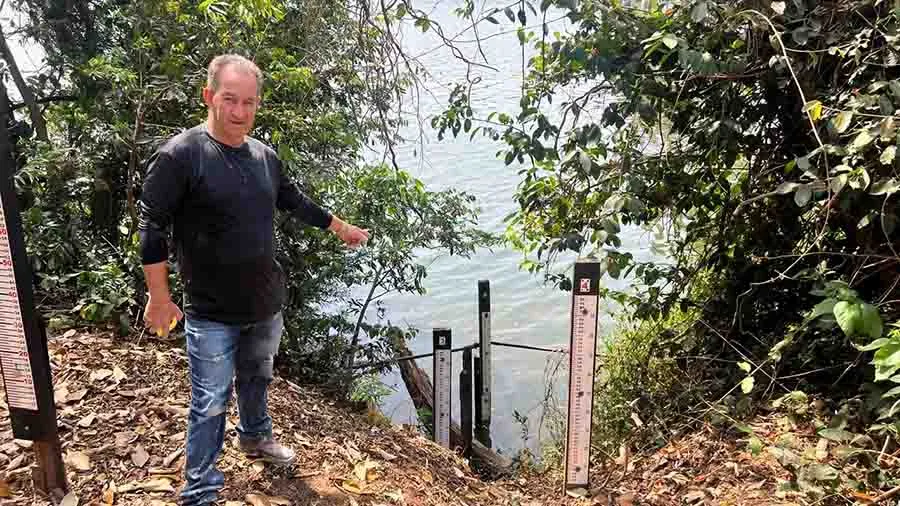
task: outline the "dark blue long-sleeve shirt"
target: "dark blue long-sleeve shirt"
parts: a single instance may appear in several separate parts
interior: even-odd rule
[[[139,204],[139,229],[142,263],[146,265],[165,261],[168,257],[168,230],[171,225],[177,260],[184,287],[185,311],[188,315],[229,323],[250,323],[269,317],[282,308],[285,298],[285,275],[274,257],[274,219],[276,209],[291,213],[307,224],[325,229],[331,224],[332,215],[301,192],[284,174],[282,164],[274,151],[258,140],[250,138],[238,149],[219,142],[209,135],[205,125],[199,125],[173,137],[158,149],[150,158]]]

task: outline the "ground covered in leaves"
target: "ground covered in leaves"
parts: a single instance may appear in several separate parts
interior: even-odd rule
[[[390,425],[315,389],[278,379],[272,385],[269,402],[278,438],[298,451],[298,461],[292,468],[279,468],[245,458],[231,443],[238,417],[233,402],[229,413],[228,440],[218,466],[227,474],[222,503],[228,506],[325,505],[506,505],[510,506],[589,505],[622,506],[649,505],[800,505],[815,502],[791,484],[816,485],[816,478],[832,478],[831,473],[855,473],[853,466],[838,459],[842,446],[808,426],[787,424],[779,414],[759,418],[748,427],[753,437],[736,437],[705,426],[651,454],[632,457],[624,452],[617,461],[594,466],[586,498],[564,496],[561,470],[540,473],[519,467],[517,474],[488,484],[478,478],[463,459],[434,444],[411,427]],[[72,493],[62,501],[65,506],[92,505],[140,505],[163,506],[174,504],[183,482],[183,452],[189,396],[186,355],[176,341],[121,340],[71,331],[49,341],[64,460]],[[7,422],[0,432],[0,501],[4,504],[49,504],[31,489],[32,450],[30,442],[14,440]],[[848,490],[833,490],[843,504],[875,502],[878,492],[868,495]],[[898,465],[898,455],[881,455],[883,469]],[[0,419],[8,419],[7,407],[0,400]]]
[[[183,448],[189,399],[186,355],[176,342],[118,341],[106,336],[70,334],[49,341],[64,458],[72,494],[63,504],[135,505],[173,505],[183,482]],[[272,385],[269,403],[278,438],[298,451],[298,462],[291,468],[279,468],[246,459],[231,443],[237,421],[235,403],[231,402],[226,447],[218,465],[226,474],[225,504],[263,506],[287,504],[300,505],[382,505],[516,504],[515,494],[484,483],[475,477],[464,461],[407,427],[373,424],[367,414],[354,412],[322,393],[278,379]],[[7,423],[0,435],[0,470],[6,469],[0,490],[3,504],[46,504],[32,489],[30,469],[33,458],[29,442],[14,441]],[[4,404],[0,416],[6,421],[8,414]]]

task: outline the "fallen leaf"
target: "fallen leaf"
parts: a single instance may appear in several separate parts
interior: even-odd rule
[[[397,459],[397,457],[396,456],[378,448],[374,450],[385,460],[389,462]]]
[[[225,506],[244,506],[245,504],[245,502],[241,501],[226,501]]]
[[[71,329],[67,331],[63,334],[64,339],[65,338],[69,338],[73,337],[76,333],[76,331],[75,329]]]
[[[357,463],[354,469],[354,474],[358,481],[365,483],[373,481],[377,476],[376,470],[379,465],[375,462],[367,459],[367,460]]]
[[[78,506],[79,502],[79,498],[74,492],[70,491],[63,499],[60,504],[60,506]]]
[[[151,468],[148,470],[148,474],[155,475],[174,475],[178,474],[178,469],[174,468]]]
[[[458,478],[462,479],[466,477],[465,476],[464,473],[457,468],[455,467],[453,467],[453,471],[455,476]]]
[[[103,499],[104,503],[108,506],[113,506],[115,499],[115,495],[116,489],[114,483],[111,483],[110,486],[105,489],[103,493]]]
[[[76,402],[80,401],[85,397],[87,393],[87,389],[81,389],[74,392],[69,393],[66,398],[66,402]]]
[[[0,477],[0,498],[11,498],[11,492],[10,487],[6,480]]]
[[[117,383],[123,381],[121,380],[127,379],[127,375],[117,366],[115,366],[112,373],[113,378]]]
[[[402,491],[398,489],[396,492],[385,492],[384,495],[388,498],[397,503],[403,503],[404,499]]]
[[[244,499],[253,506],[286,506],[291,504],[290,500],[283,497],[273,497],[262,494],[247,494]]]
[[[175,491],[171,484],[171,480],[163,478],[158,478],[150,480],[139,485],[139,489],[140,488],[146,491],[165,492],[169,492],[174,493]]]
[[[365,492],[365,484],[355,479],[345,479],[339,486],[344,491],[358,495],[363,495],[372,492]]]
[[[26,449],[30,449],[34,446],[32,441],[16,439],[15,441],[14,439],[15,444],[21,448]]]
[[[257,461],[252,464],[252,468],[255,472],[260,473],[265,469],[265,463],[261,461]]]
[[[113,371],[106,369],[100,369],[92,372],[90,376],[90,379],[92,382],[101,381],[109,377],[113,374]]]
[[[84,453],[75,451],[68,451],[65,459],[67,463],[79,471],[89,471],[92,467],[89,456]]]
[[[298,471],[294,476],[294,478],[304,479],[309,477],[316,476],[321,474],[321,471],[310,471],[302,472]]]
[[[96,414],[91,414],[87,415],[77,422],[77,425],[83,428],[87,428],[88,427],[93,423],[96,418]]]
[[[138,445],[131,453],[131,459],[135,466],[141,468],[146,464],[150,457],[148,453],[143,447],[142,445]]]
[[[9,472],[17,469],[22,466],[25,460],[25,455],[20,455],[13,460],[7,465],[6,471]]]
[[[170,467],[174,462],[182,453],[183,449],[179,448],[168,455],[163,461],[163,467]]]
[[[422,480],[428,483],[433,483],[434,479],[432,474],[430,471],[426,470],[422,472],[421,476]]]

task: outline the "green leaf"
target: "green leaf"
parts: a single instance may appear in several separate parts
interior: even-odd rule
[[[515,22],[517,20],[513,11],[509,6],[504,9],[504,13],[511,22]]]
[[[819,431],[818,434],[821,437],[832,441],[839,442],[843,442],[853,440],[854,434],[845,430],[840,429],[828,428],[824,428]]]
[[[853,116],[853,111],[842,111],[835,117],[834,122],[834,127],[837,133],[841,133],[845,132],[851,123]]]
[[[806,103],[804,107],[804,112],[807,112],[811,118],[814,122],[818,120],[821,116],[822,110],[822,104],[819,100],[815,100]]]
[[[834,307],[837,302],[834,298],[829,298],[824,300],[815,306],[810,315],[808,319],[812,320],[826,314],[833,314]]]
[[[811,199],[812,195],[812,190],[810,185],[804,184],[799,187],[794,196],[794,200],[798,207],[803,207],[807,205]]]
[[[500,22],[493,17],[489,16],[485,18],[485,19],[493,24],[500,24],[498,23]]]
[[[818,463],[810,463],[807,468],[810,476],[817,481],[831,481],[837,479],[839,476],[839,472],[830,465]]]
[[[900,366],[900,339],[891,339],[888,343],[884,344],[874,355],[872,362],[876,367],[875,381],[881,381],[891,378]]]
[[[809,170],[810,166],[809,158],[806,156],[804,156],[797,159],[797,166],[799,169],[804,171]]]
[[[672,34],[666,33],[662,38],[662,42],[670,49],[674,49],[678,44],[678,40],[676,36]]]
[[[790,193],[796,190],[800,185],[796,183],[792,182],[784,182],[778,186],[775,190],[777,194],[782,195]]]
[[[889,390],[883,394],[881,395],[882,399],[888,399],[893,397],[900,396],[900,385]]]
[[[748,376],[741,381],[741,389],[744,394],[749,394],[752,390],[754,386],[755,382],[754,377]]]
[[[749,439],[747,445],[748,451],[754,456],[761,454],[764,448],[762,441],[758,437],[754,436]]]
[[[889,164],[893,163],[897,149],[895,145],[892,145],[885,148],[880,157],[880,162],[885,165],[889,165]]]
[[[850,149],[855,152],[860,150],[872,142],[873,138],[869,133],[867,129],[863,129],[853,140],[850,145]]]
[[[876,307],[867,303],[861,303],[861,325],[860,329],[861,335],[872,339],[876,339],[881,337],[883,333],[883,322]]]
[[[893,178],[888,179],[884,179],[874,184],[869,193],[872,195],[890,195],[900,190],[900,182]]]
[[[703,21],[708,15],[708,3],[705,1],[701,1],[694,5],[691,11],[691,17],[694,22],[699,23]]]
[[[592,165],[592,161],[590,157],[587,153],[583,151],[579,151],[579,158],[582,169],[586,172],[590,171]]]
[[[879,349],[890,341],[886,338],[879,338],[864,346],[859,346],[854,344],[854,347],[859,351],[864,352],[869,351],[873,351]]]
[[[855,337],[862,318],[862,312],[860,304],[846,301],[839,301],[834,308],[834,314],[839,326],[848,337]]]
[[[737,364],[740,369],[747,373],[750,373],[752,367],[748,362],[744,362],[742,361]]]

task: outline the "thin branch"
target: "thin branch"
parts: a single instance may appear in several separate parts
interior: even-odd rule
[[[0,52],[8,67],[11,75],[22,97],[24,103],[28,106],[33,127],[36,133],[38,139],[45,142],[49,140],[46,124],[31,89],[25,81],[23,77],[8,45],[1,25],[0,27]]]

